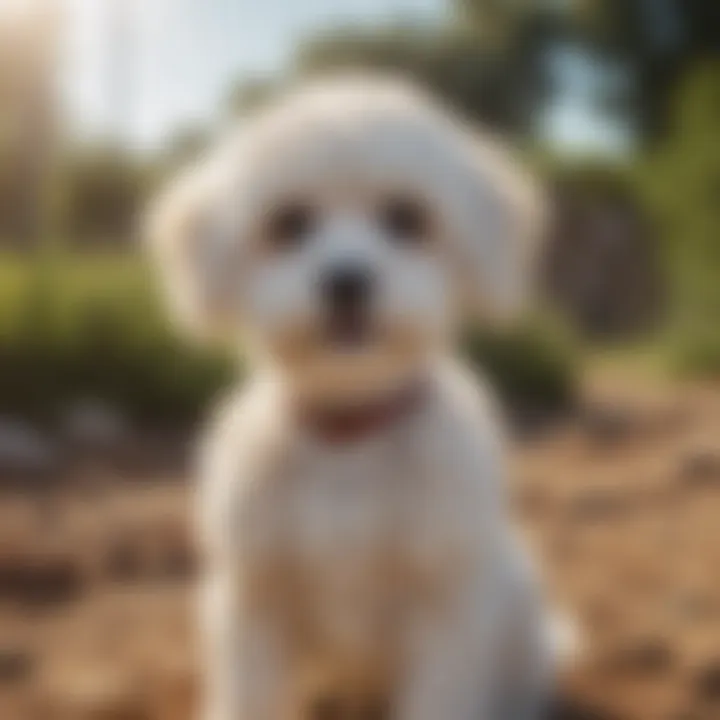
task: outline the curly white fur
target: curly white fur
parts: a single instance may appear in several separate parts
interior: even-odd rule
[[[471,308],[487,320],[516,310],[529,286],[534,243],[541,220],[536,192],[491,140],[479,138],[416,91],[390,79],[343,78],[302,89],[244,123],[213,155],[187,173],[160,202],[152,220],[153,247],[181,316],[198,330],[238,335],[257,369],[247,388],[227,402],[204,445],[200,497],[201,533],[208,551],[202,620],[207,645],[204,720],[272,720],[302,716],[312,698],[331,697],[359,708],[383,701],[386,717],[402,720],[516,720],[538,717],[548,693],[551,667],[542,603],[507,520],[501,440],[486,394],[451,358],[452,336]],[[295,405],[340,407],[381,398],[420,376],[428,387],[422,407],[349,444],[333,445],[296,422]],[[373,274],[372,340],[351,349],[335,347],[322,332],[324,307],[318,280],[329,267],[358,265]],[[422,199],[432,219],[429,241],[417,247],[397,246],[377,221],[377,204],[398,192]],[[318,215],[301,246],[279,253],[268,248],[264,234],[269,213],[288,199],[302,198]]]

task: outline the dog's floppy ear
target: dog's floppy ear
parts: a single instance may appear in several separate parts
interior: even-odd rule
[[[145,235],[150,252],[159,272],[172,310],[182,325],[199,338],[214,338],[226,331],[233,308],[232,267],[233,239],[223,197],[223,186],[220,175],[210,162],[197,164],[183,173],[163,191],[151,206],[146,220]]]
[[[461,272],[464,276],[465,296],[473,312],[483,320],[494,322],[512,319],[524,310],[534,289],[538,253],[546,223],[545,202],[538,185],[501,146],[488,138],[467,138],[463,160],[464,178],[460,192],[462,222],[461,235],[462,263]]]

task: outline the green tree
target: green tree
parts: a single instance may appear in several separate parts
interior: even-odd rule
[[[338,68],[367,68],[401,73],[428,87],[431,91],[467,116],[501,130],[521,133],[527,131],[533,116],[533,108],[542,96],[543,86],[538,65],[520,58],[515,52],[520,46],[498,43],[489,36],[460,25],[452,25],[438,28],[399,23],[388,27],[374,28],[338,28],[333,32],[311,38],[299,46],[294,65],[300,75],[316,73]]]
[[[675,313],[672,320],[679,347],[687,363],[711,366],[716,371],[720,366],[720,238],[720,144],[717,137],[720,124],[720,61],[705,61],[692,70],[674,98],[672,120],[667,138],[649,158],[642,168],[648,198],[657,215],[662,231],[667,264],[673,280]]]
[[[454,0],[456,16],[485,37],[492,36],[517,58],[538,60],[558,42],[572,42],[580,49],[592,54],[598,62],[619,67],[630,81],[630,92],[608,99],[638,131],[639,138],[649,146],[670,131],[674,98],[687,73],[698,60],[720,56],[720,4],[715,0],[569,0],[565,2],[546,0]]]

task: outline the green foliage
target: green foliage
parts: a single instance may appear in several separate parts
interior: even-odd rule
[[[676,110],[672,133],[642,167],[641,186],[647,202],[655,210],[667,269],[672,281],[671,315],[669,331],[672,353],[677,365],[686,370],[720,373],[720,145],[717,140],[720,127],[720,61],[699,64],[690,74],[675,101]]]
[[[477,330],[469,334],[464,346],[465,353],[472,366],[489,378],[502,398],[509,406],[527,411],[550,412],[566,410],[576,397],[578,360],[574,346],[567,333],[547,319],[533,319],[514,329],[499,331]]]
[[[624,112],[626,118],[639,132],[639,140],[647,147],[652,147],[656,142],[665,140],[670,132],[676,94],[686,79],[687,70],[703,58],[718,58],[720,54],[719,30],[720,24],[720,6],[716,0],[686,0],[671,2],[648,2],[644,0],[574,0],[565,4],[564,12],[567,35],[624,69],[631,81],[631,90]]]
[[[320,73],[346,68],[384,71],[409,77],[470,119],[506,131],[524,131],[528,129],[529,111],[543,88],[539,76],[541,65],[530,61],[524,54],[525,46],[477,32],[473,29],[455,25],[429,26],[405,22],[382,27],[343,27],[309,38],[299,45],[293,61],[294,71],[301,75]]]
[[[169,328],[155,294],[151,274],[137,259],[125,256],[85,257],[57,257],[49,267],[31,265],[27,262],[0,257],[0,414],[16,414],[51,420],[69,402],[79,398],[103,398],[138,421],[183,424],[198,417],[216,394],[238,374],[237,364],[225,351],[201,349],[178,338]],[[570,402],[574,388],[574,361],[568,343],[550,327],[536,323],[513,333],[473,333],[465,346],[472,366],[487,373],[510,403],[535,409],[555,410]]]
[[[717,377],[720,373],[720,334],[716,327],[706,327],[704,331],[696,328],[690,333],[678,333],[671,337],[671,342],[669,346],[669,355],[672,367],[682,375],[709,377]]]
[[[97,397],[108,401],[137,419],[181,424],[196,416],[212,396],[231,378],[232,364],[223,353],[204,352],[175,336],[168,327],[154,295],[150,275],[136,259],[109,257],[60,260],[49,275],[23,263],[3,260],[0,277],[3,295],[0,307],[0,412],[51,419],[66,403],[78,398]]]

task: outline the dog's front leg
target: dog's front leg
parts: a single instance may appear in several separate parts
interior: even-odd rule
[[[493,701],[491,695],[492,649],[492,621],[488,614],[483,612],[482,598],[476,588],[466,587],[458,591],[456,597],[438,611],[425,615],[412,625],[409,633],[407,651],[409,660],[396,702],[394,717],[398,720],[497,720],[488,716]]]
[[[287,700],[285,682],[286,670],[282,648],[277,635],[269,625],[245,610],[238,601],[237,578],[225,573],[217,573],[206,581],[202,596],[201,617],[205,651],[204,666],[205,672],[200,720],[277,720],[283,716],[282,703]]]

